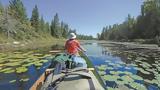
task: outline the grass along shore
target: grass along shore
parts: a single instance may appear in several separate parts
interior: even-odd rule
[[[65,41],[65,39],[63,38],[58,38],[60,39],[54,38],[42,38],[40,39],[33,39],[32,41],[30,40],[26,41],[28,40],[24,41],[18,41],[12,40],[4,43],[0,43],[0,52],[7,52],[21,50],[31,50],[39,48],[50,47],[54,45],[60,45],[60,46],[64,45]]]

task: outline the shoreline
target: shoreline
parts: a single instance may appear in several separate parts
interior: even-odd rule
[[[41,39],[37,39],[30,41],[27,42],[23,41],[17,41],[11,42],[0,44],[0,52],[4,53],[5,52],[11,52],[18,51],[33,50],[39,48],[52,47],[50,46],[57,45],[64,45],[64,43],[65,39],[60,39],[50,38],[48,39],[43,39],[39,40]]]

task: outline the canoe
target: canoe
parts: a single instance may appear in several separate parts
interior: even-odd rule
[[[71,59],[70,56],[62,53],[61,54],[57,54],[53,59],[51,63],[44,73],[40,76],[38,80],[31,86],[30,90],[105,90],[105,86],[103,82],[98,74],[95,69],[93,65],[91,65],[91,63],[84,54],[81,54],[81,57],[86,61],[87,65],[87,67],[74,67],[74,64],[73,64]],[[69,62],[70,65],[66,66],[66,62]],[[64,67],[65,65],[65,69]]]

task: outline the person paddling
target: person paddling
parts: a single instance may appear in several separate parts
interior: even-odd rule
[[[81,58],[81,56],[80,58],[78,52],[81,51],[86,52],[86,51],[80,44],[78,40],[76,40],[76,36],[75,33],[71,33],[69,34],[69,38],[66,42],[65,45],[65,49],[67,54],[71,55],[72,58],[74,62],[75,62],[77,67],[87,67],[86,62],[85,63],[84,59]]]

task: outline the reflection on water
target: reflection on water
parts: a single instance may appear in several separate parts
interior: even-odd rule
[[[87,55],[95,66],[99,66],[100,69],[104,69],[105,72],[101,71],[100,72],[100,73],[104,79],[106,84],[106,87],[117,88],[118,85],[123,85],[127,87],[127,88],[141,90],[139,89],[147,90],[145,89],[152,90],[159,90],[160,88],[160,83],[157,81],[160,81],[160,76],[158,72],[157,70],[156,72],[156,68],[159,68],[160,66],[159,67],[155,67],[153,62],[153,60],[151,64],[151,61],[149,61],[154,59],[151,57],[149,57],[146,59],[134,56],[134,57],[122,55],[123,54],[119,55],[114,54],[106,47],[100,46],[102,45],[97,44],[93,43],[95,44],[89,44],[83,45],[87,50],[86,55],[87,53]],[[105,73],[105,75],[102,74]],[[104,65],[106,66],[101,66]],[[109,77],[111,78],[106,78]],[[97,70],[99,70],[98,68]],[[104,68],[105,67],[107,68]],[[108,77],[105,77],[106,76]],[[155,78],[156,77],[158,78]]]

